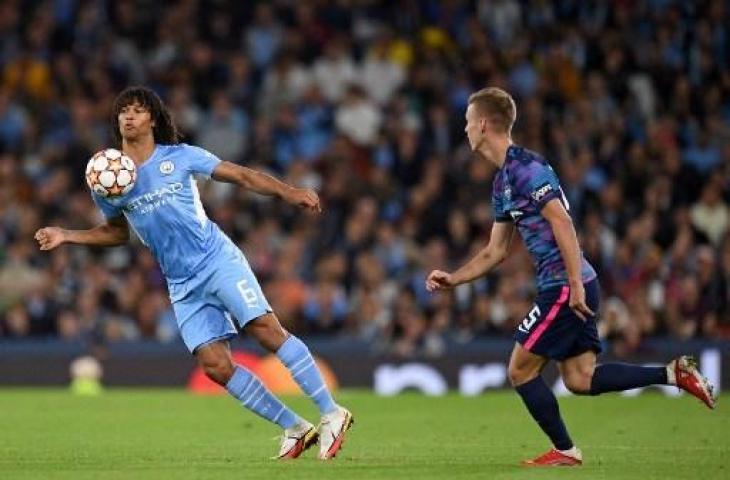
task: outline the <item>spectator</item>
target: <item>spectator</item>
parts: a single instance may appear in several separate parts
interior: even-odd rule
[[[375,104],[370,101],[365,95],[365,93],[359,86],[351,85],[345,98],[335,115],[335,124],[339,132],[343,133],[347,137],[358,146],[367,147],[373,146],[377,138],[382,121],[382,114]]]
[[[324,97],[329,103],[336,104],[342,100],[349,86],[357,81],[357,77],[355,64],[350,57],[343,40],[337,39],[325,44],[324,54],[315,61],[313,67],[313,77]]]
[[[718,184],[714,182],[710,182],[705,185],[702,191],[699,201],[693,205],[690,213],[693,225],[707,236],[714,245],[719,245],[725,234],[730,226],[730,210],[721,197],[722,192]]]
[[[210,111],[204,120],[198,136],[198,142],[200,146],[214,153],[218,156],[234,162],[242,162],[248,146],[247,139],[249,131],[249,121],[244,112],[234,106],[224,92],[217,92],[212,98]]]

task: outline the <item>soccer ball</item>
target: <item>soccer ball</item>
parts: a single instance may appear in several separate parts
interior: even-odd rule
[[[87,165],[85,174],[87,183],[90,189],[98,195],[102,197],[118,197],[126,194],[134,187],[136,179],[136,168],[132,159],[119,150],[110,148],[98,152],[90,159]]]

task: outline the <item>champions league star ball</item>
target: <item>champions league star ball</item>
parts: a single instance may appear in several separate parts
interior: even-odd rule
[[[85,174],[87,183],[90,189],[98,195],[102,197],[118,197],[126,194],[133,188],[136,180],[136,168],[132,159],[119,150],[110,148],[98,152],[90,159],[87,165]]]

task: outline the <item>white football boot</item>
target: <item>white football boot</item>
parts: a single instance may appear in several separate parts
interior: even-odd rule
[[[305,451],[317,442],[319,435],[316,428],[310,423],[306,421],[303,421],[291,428],[285,429],[281,437],[281,445],[279,454],[273,459],[293,459],[297,458]]]
[[[338,452],[342,447],[346,433],[350,428],[354,422],[352,414],[345,408],[338,406],[334,412],[327,414],[322,417],[319,429],[320,452],[319,459],[326,460],[334,458]]]

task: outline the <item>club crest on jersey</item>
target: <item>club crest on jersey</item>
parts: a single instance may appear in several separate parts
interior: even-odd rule
[[[161,163],[159,168],[160,172],[164,175],[168,175],[172,173],[173,172],[175,167],[174,166],[173,162],[169,160],[166,160]]]

